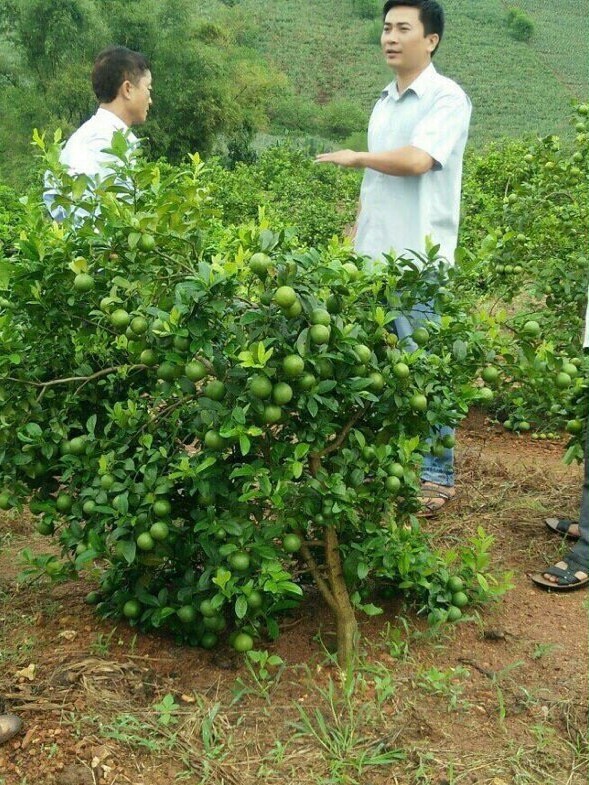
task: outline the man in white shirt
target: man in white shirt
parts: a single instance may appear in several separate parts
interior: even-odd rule
[[[439,244],[439,254],[449,266],[453,264],[457,241],[463,156],[471,114],[471,103],[464,91],[453,81],[437,73],[431,61],[442,37],[444,25],[443,9],[435,0],[387,0],[383,9],[384,22],[381,43],[387,63],[397,76],[383,91],[372,112],[368,130],[368,152],[342,150],[317,156],[316,162],[365,169],[361,190],[359,215],[353,234],[355,250],[373,260],[374,265],[384,264],[383,255],[404,256],[421,265],[420,256],[426,256],[429,247]],[[453,450],[447,449],[442,457],[425,456],[422,474],[422,491],[425,514],[437,512],[454,494]],[[416,348],[410,337],[416,325],[435,318],[428,303],[395,321],[395,330],[407,349]],[[451,429],[441,429],[439,436],[452,435]]]
[[[96,180],[113,173],[113,165],[120,159],[105,151],[111,147],[115,132],[120,131],[125,135],[130,146],[135,146],[139,143],[129,127],[145,122],[152,101],[151,96],[152,77],[149,63],[144,55],[121,46],[110,46],[97,56],[92,73],[92,86],[99,103],[98,111],[79,128],[68,140],[60,154],[60,162],[67,168],[70,175],[84,174]],[[51,175],[47,175],[44,200],[52,216],[57,220],[63,220],[67,214],[64,208],[53,203],[59,191],[51,185]]]

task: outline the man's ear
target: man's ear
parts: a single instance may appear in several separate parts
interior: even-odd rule
[[[129,80],[125,80],[121,85],[119,89],[119,95],[125,99],[129,98],[131,92],[132,84]]]
[[[428,50],[431,54],[435,50],[439,43],[440,39],[439,35],[436,33],[432,33],[427,36],[428,42]]]

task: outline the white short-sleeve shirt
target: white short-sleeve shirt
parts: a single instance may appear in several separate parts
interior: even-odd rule
[[[385,254],[409,256],[408,251],[425,254],[428,246],[440,244],[440,255],[452,265],[456,248],[459,219],[463,153],[466,144],[471,113],[471,103],[464,91],[453,81],[443,76],[430,64],[400,96],[394,81],[383,91],[372,112],[368,130],[368,152],[384,152],[410,145],[422,149],[435,160],[434,167],[425,174],[416,176],[392,176],[366,168],[361,189],[361,207],[355,241],[356,251],[377,260]]]
[[[100,107],[94,115],[77,129],[68,140],[60,154],[60,162],[67,168],[70,176],[83,174],[96,178],[112,174],[114,165],[121,162],[117,157],[105,151],[112,146],[113,137],[116,131],[124,132],[130,147],[135,147],[139,144],[136,136],[132,133],[127,125],[118,116],[106,109]],[[54,207],[53,202],[57,192],[52,185],[50,175],[46,175],[45,184],[44,201],[51,215],[58,220],[63,220],[65,213],[62,207]]]

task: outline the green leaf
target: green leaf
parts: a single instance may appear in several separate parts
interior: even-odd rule
[[[238,619],[244,618],[247,613],[248,607],[246,598],[241,594],[236,600],[235,605],[235,614]]]

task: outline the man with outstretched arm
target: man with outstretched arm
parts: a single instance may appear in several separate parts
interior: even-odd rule
[[[342,150],[317,156],[316,162],[364,169],[359,213],[353,236],[355,251],[377,261],[385,254],[400,255],[420,261],[412,252],[424,256],[431,245],[439,245],[439,254],[447,264],[453,264],[458,232],[463,157],[471,114],[471,102],[460,86],[435,70],[432,59],[443,35],[445,14],[436,0],[388,0],[383,7],[382,49],[387,63],[395,73],[395,78],[382,92],[373,110],[368,127],[368,152]],[[442,457],[425,456],[422,474],[422,495],[425,514],[435,514],[454,494],[453,450],[447,449]],[[395,320],[395,331],[409,349],[413,346],[410,336],[417,325],[436,318],[427,303],[413,312]],[[451,429],[441,429],[440,436],[452,434]]]

